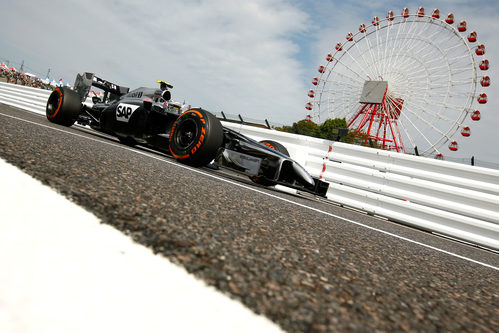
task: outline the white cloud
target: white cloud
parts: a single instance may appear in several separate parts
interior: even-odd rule
[[[303,102],[301,95],[306,88],[300,84],[302,65],[293,58],[300,49],[288,36],[305,30],[306,15],[283,1],[277,0],[266,0],[246,2],[237,2],[225,0],[205,1],[115,1],[111,2],[91,1],[54,1],[45,3],[40,10],[34,1],[17,1],[11,10],[17,14],[1,22],[2,30],[10,26],[11,35],[4,37],[18,49],[36,53],[40,62],[62,73],[67,81],[72,81],[76,72],[93,71],[105,78],[133,87],[144,85],[153,85],[156,79],[168,80],[174,84],[173,96],[215,111],[223,111],[258,119],[267,118],[276,121],[289,122],[300,118]],[[24,16],[21,23],[18,18]]]

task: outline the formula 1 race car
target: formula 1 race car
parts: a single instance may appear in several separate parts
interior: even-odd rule
[[[75,90],[65,87],[57,87],[49,97],[46,108],[47,119],[51,122],[66,126],[72,126],[75,122],[89,126],[93,129],[116,137],[123,143],[130,146],[143,145],[170,154],[181,163],[196,167],[204,166],[209,164],[243,173],[256,183],[266,186],[281,185],[322,196],[326,195],[329,184],[313,177],[299,164],[290,158],[286,148],[277,142],[269,140],[258,142],[237,132],[222,126],[221,122],[211,113],[201,108],[182,110],[180,104],[171,101],[170,84],[159,80],[160,89],[142,87],[131,91],[126,87],[120,86],[99,78],[90,72],[82,75],[78,74],[75,84]],[[91,104],[86,102],[91,86],[102,89],[104,93],[103,99],[94,97]]]

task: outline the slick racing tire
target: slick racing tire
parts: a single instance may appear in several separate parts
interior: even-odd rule
[[[265,145],[270,148],[279,152],[289,157],[290,155],[288,151],[283,145],[278,142],[270,140],[264,140],[259,142],[264,145]]]
[[[74,91],[66,87],[57,87],[51,94],[48,99],[46,107],[46,116],[49,121],[64,126],[72,126],[75,122],[81,110],[81,100],[79,95]]]
[[[170,152],[180,162],[188,165],[198,167],[206,165],[214,159],[218,150],[221,146],[223,142],[223,129],[221,123],[214,115],[203,109],[192,109],[183,113],[174,123],[170,135]]]
[[[260,141],[260,143],[287,156],[289,157],[290,155],[288,151],[283,145],[278,142],[270,140],[262,140],[264,141]],[[256,176],[250,177],[250,179],[256,183],[265,186],[271,186],[276,185],[276,183],[263,178]]]

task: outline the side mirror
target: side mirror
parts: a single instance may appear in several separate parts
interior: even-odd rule
[[[171,92],[169,90],[165,90],[164,92],[163,90],[162,97],[163,99],[167,101],[169,101],[171,98]]]

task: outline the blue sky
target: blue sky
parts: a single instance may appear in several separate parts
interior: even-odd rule
[[[483,109],[483,121],[470,123],[473,135],[465,140],[459,136],[460,150],[451,156],[466,157],[474,155],[477,159],[499,163],[499,153],[495,145],[499,140],[497,128],[499,124],[499,101],[496,87],[495,62],[499,60],[499,38],[496,33],[499,29],[499,1],[368,1],[362,0],[340,1],[332,0],[312,1],[256,0],[252,1],[210,0],[163,1],[149,0],[138,2],[130,0],[100,1],[53,0],[42,3],[32,0],[0,1],[10,14],[0,19],[0,61],[8,60],[17,68],[24,59],[25,69],[44,77],[50,67],[52,78],[73,82],[77,72],[94,72],[104,78],[130,87],[153,86],[158,78],[174,84],[173,97],[210,110],[242,115],[254,119],[267,119],[274,123],[288,124],[304,118],[307,113],[304,108],[311,80],[317,74],[317,68],[338,41],[343,41],[347,32],[356,30],[360,23],[369,23],[374,16],[385,17],[388,10],[392,10],[398,15],[404,6],[415,12],[420,5],[429,12],[438,7],[443,15],[453,11],[457,20],[466,19],[470,29],[478,31],[479,41],[487,46],[486,58],[491,62],[492,85],[488,88],[489,102]]]

